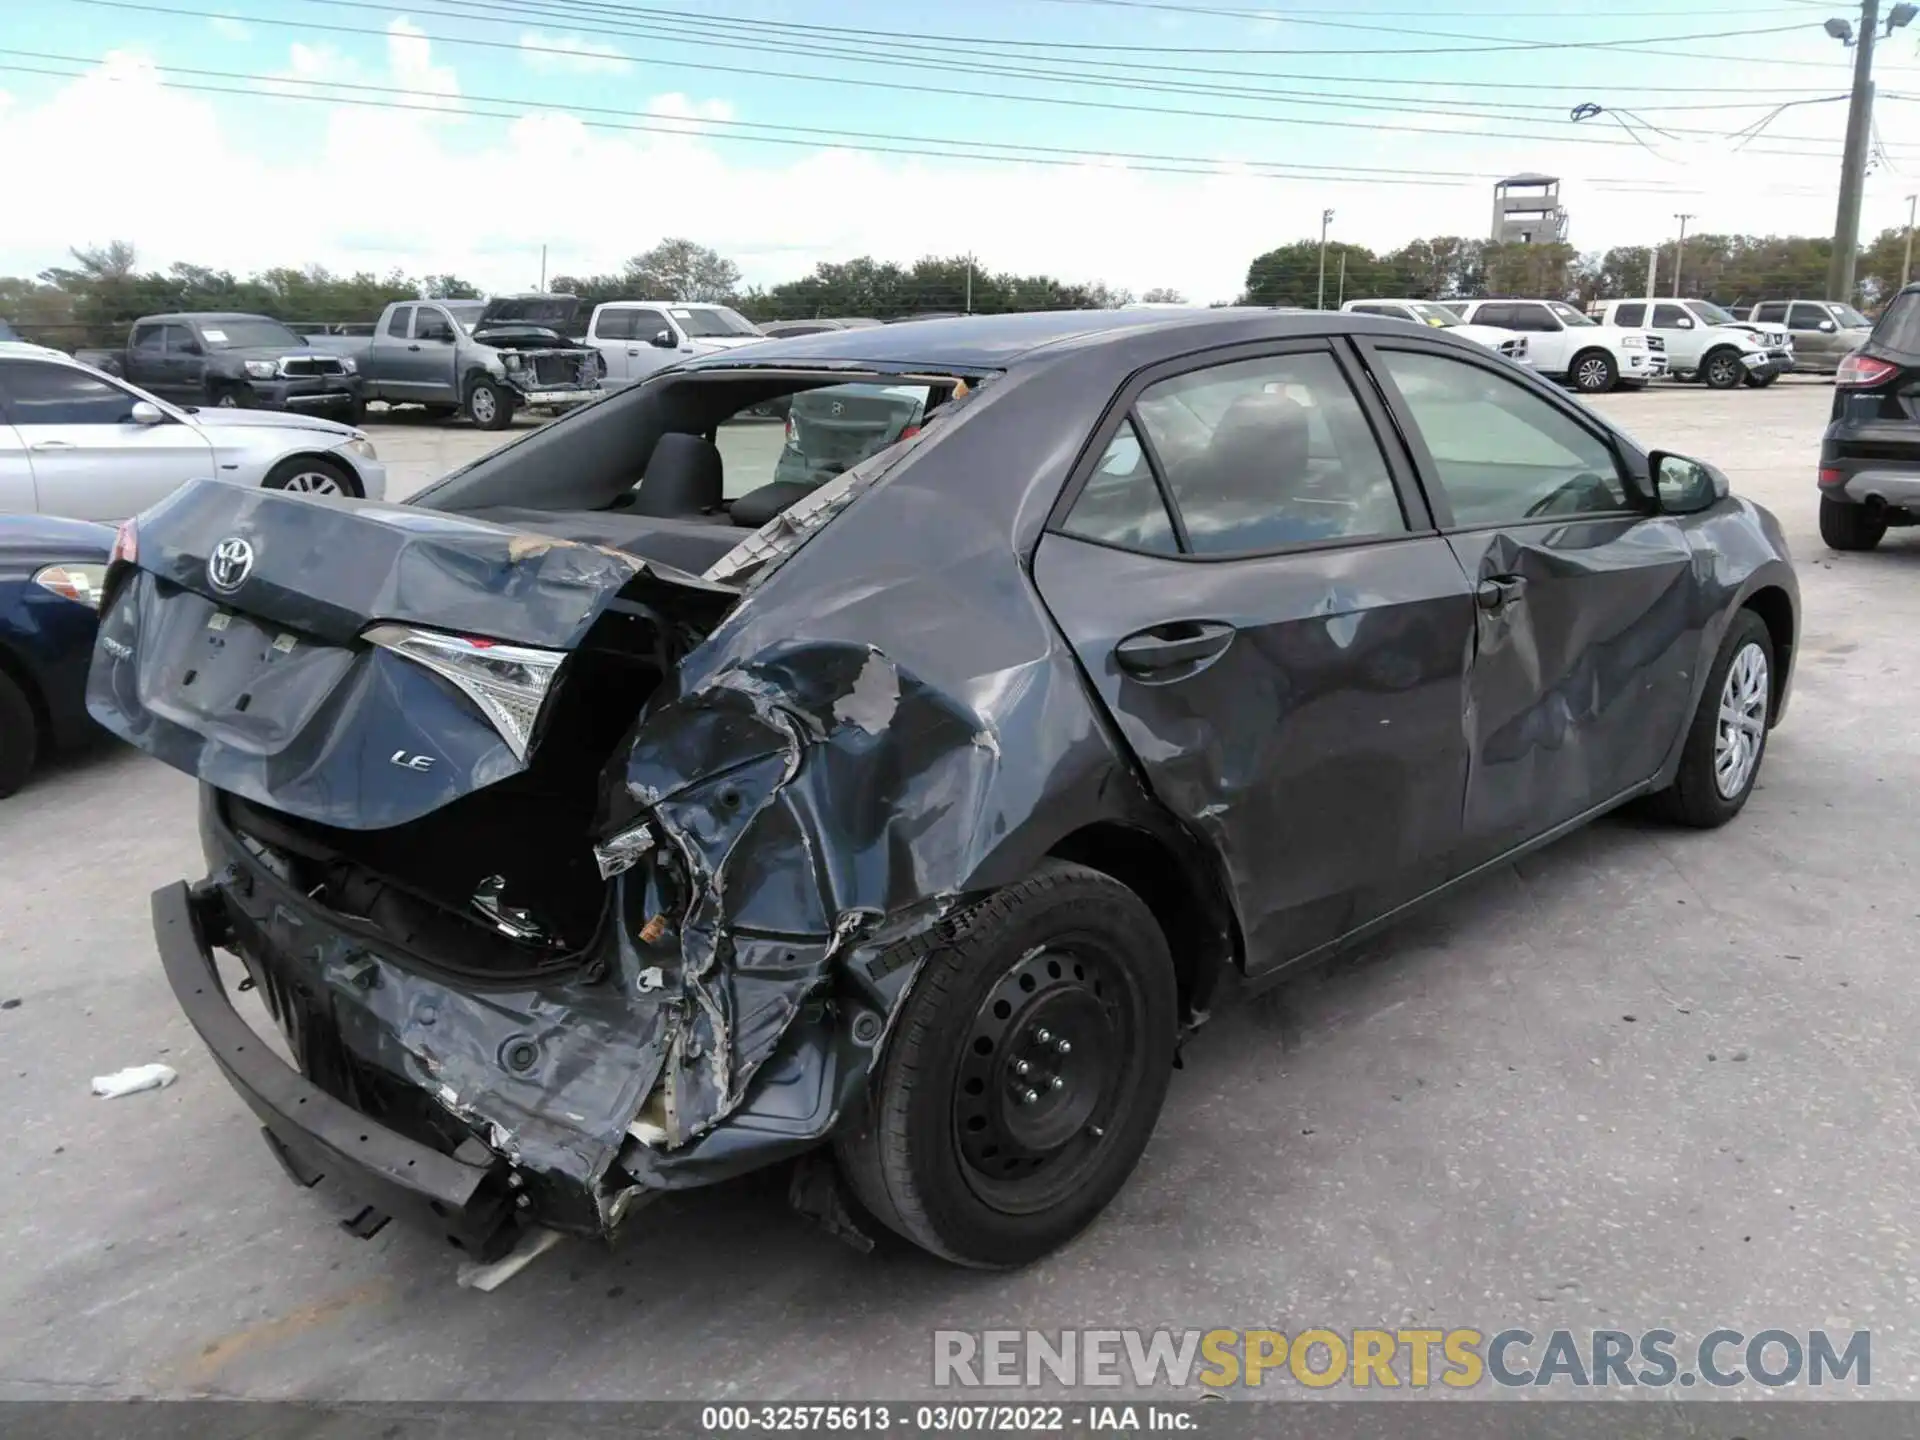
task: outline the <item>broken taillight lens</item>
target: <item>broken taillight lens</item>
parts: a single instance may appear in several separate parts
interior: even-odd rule
[[[543,705],[568,654],[395,624],[382,624],[363,633],[366,641],[416,662],[449,681],[476,704],[519,760],[525,761]]]
[[[1884,360],[1855,353],[1849,355],[1842,360],[1835,375],[1835,386],[1860,387],[1874,385],[1890,378],[1898,372],[1898,367]]]
[[[119,524],[109,559],[109,566],[124,562],[130,564],[136,563],[138,553],[136,524],[131,518]]]

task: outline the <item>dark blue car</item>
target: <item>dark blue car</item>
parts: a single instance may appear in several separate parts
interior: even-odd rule
[[[51,516],[0,516],[0,798],[19,788],[38,756],[89,733],[92,727],[84,706],[85,685],[97,627],[100,587],[116,536],[110,527]]]

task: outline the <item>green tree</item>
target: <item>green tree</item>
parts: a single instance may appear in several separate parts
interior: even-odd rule
[[[669,238],[627,262],[624,278],[631,291],[626,298],[666,299],[684,301],[723,302],[732,298],[739,286],[741,275],[737,265],[711,249],[684,238]]]
[[[1179,290],[1168,287],[1155,287],[1147,290],[1141,297],[1142,303],[1155,304],[1184,304],[1188,303],[1185,295]]]

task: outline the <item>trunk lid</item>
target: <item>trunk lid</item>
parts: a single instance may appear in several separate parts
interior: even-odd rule
[[[197,481],[138,517],[136,562],[113,567],[89,681],[88,710],[98,722],[130,743],[224,791],[297,819],[356,832],[406,824],[539,766],[543,741],[572,688],[611,712],[627,707],[591,766],[599,767],[655,686],[737,601],[739,592],[614,551],[431,511]],[[601,744],[608,719],[568,729],[570,741]]]

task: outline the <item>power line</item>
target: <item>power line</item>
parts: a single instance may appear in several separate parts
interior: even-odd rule
[[[1303,49],[1299,47],[1207,47],[1029,40],[1013,38],[919,32],[912,38],[925,43],[964,46],[984,44],[1072,52],[1096,51],[1223,55],[1326,55],[1343,57],[1373,55],[1469,54],[1540,50],[1603,49],[1780,34],[1806,30],[1806,21],[1759,29],[1747,28],[1608,40],[1509,40],[1504,37],[1342,21],[1298,18],[1297,14],[1277,12],[1270,19],[1314,28],[1487,42],[1467,47],[1394,47],[1379,49]],[[527,19],[561,8],[648,19],[656,22],[749,26],[756,29],[873,39],[874,32],[859,28],[708,14],[698,16],[653,6],[589,0],[546,0],[535,10],[520,9]],[[334,0],[309,0],[323,5]]]
[[[679,68],[748,75],[759,79],[784,78],[845,87],[952,96],[969,100],[994,100],[1181,118],[1225,119],[1265,124],[1523,141],[1555,140],[1561,143],[1623,148],[1630,142],[1570,134],[1382,124],[1370,121],[1321,119],[1293,116],[1142,105],[1110,100],[1091,100],[1058,95],[1015,94],[839,75],[824,75],[674,58],[663,63]],[[67,0],[110,9],[160,14],[180,19],[232,19],[299,30],[388,38],[388,30],[316,21],[297,21],[165,7],[136,0]],[[579,52],[561,47],[471,37],[422,34],[421,38],[433,43],[579,58]],[[1097,85],[1101,82],[1043,72],[1033,78]],[[1826,151],[1779,150],[1764,152],[1804,158],[1820,158]],[[891,63],[945,70],[951,67],[895,58]],[[364,4],[366,0],[323,0],[361,8],[384,8]],[[1704,131],[1700,134],[1724,139],[1722,132]],[[1781,137],[1821,143],[1814,137]],[[1161,88],[1139,83],[1132,88]]]
[[[361,98],[363,94],[402,96],[416,94],[401,87],[156,65],[156,71],[247,81],[242,87],[168,81],[169,88],[266,100],[280,99],[441,116],[517,120],[524,111],[448,108],[451,101],[466,105],[513,106],[568,114],[586,128],[706,138],[719,141],[819,148],[826,136],[837,148],[883,154],[1076,168],[1108,159],[1137,159],[1148,163],[1127,166],[1128,170],[1231,178],[1237,170],[1254,179],[1310,179],[1317,183],[1416,185],[1446,188],[1497,178],[1498,172],[1401,170],[1384,167],[1317,166],[1172,155],[1073,151],[1062,148],[982,141],[960,141],[743,121],[663,117],[657,122],[580,119],[577,112],[619,116],[625,111],[511,97],[466,95],[435,98],[432,102]],[[1625,193],[1684,195],[1699,191],[1611,177],[1575,179]],[[0,71],[80,80],[87,74],[22,64],[0,63]],[[64,64],[99,64],[97,60],[0,48],[0,54],[45,59]],[[319,90],[359,92],[353,95],[300,93]],[[771,130],[777,135],[730,133],[726,131]],[[1824,194],[1773,189],[1771,194]],[[1015,152],[984,155],[983,150]]]

